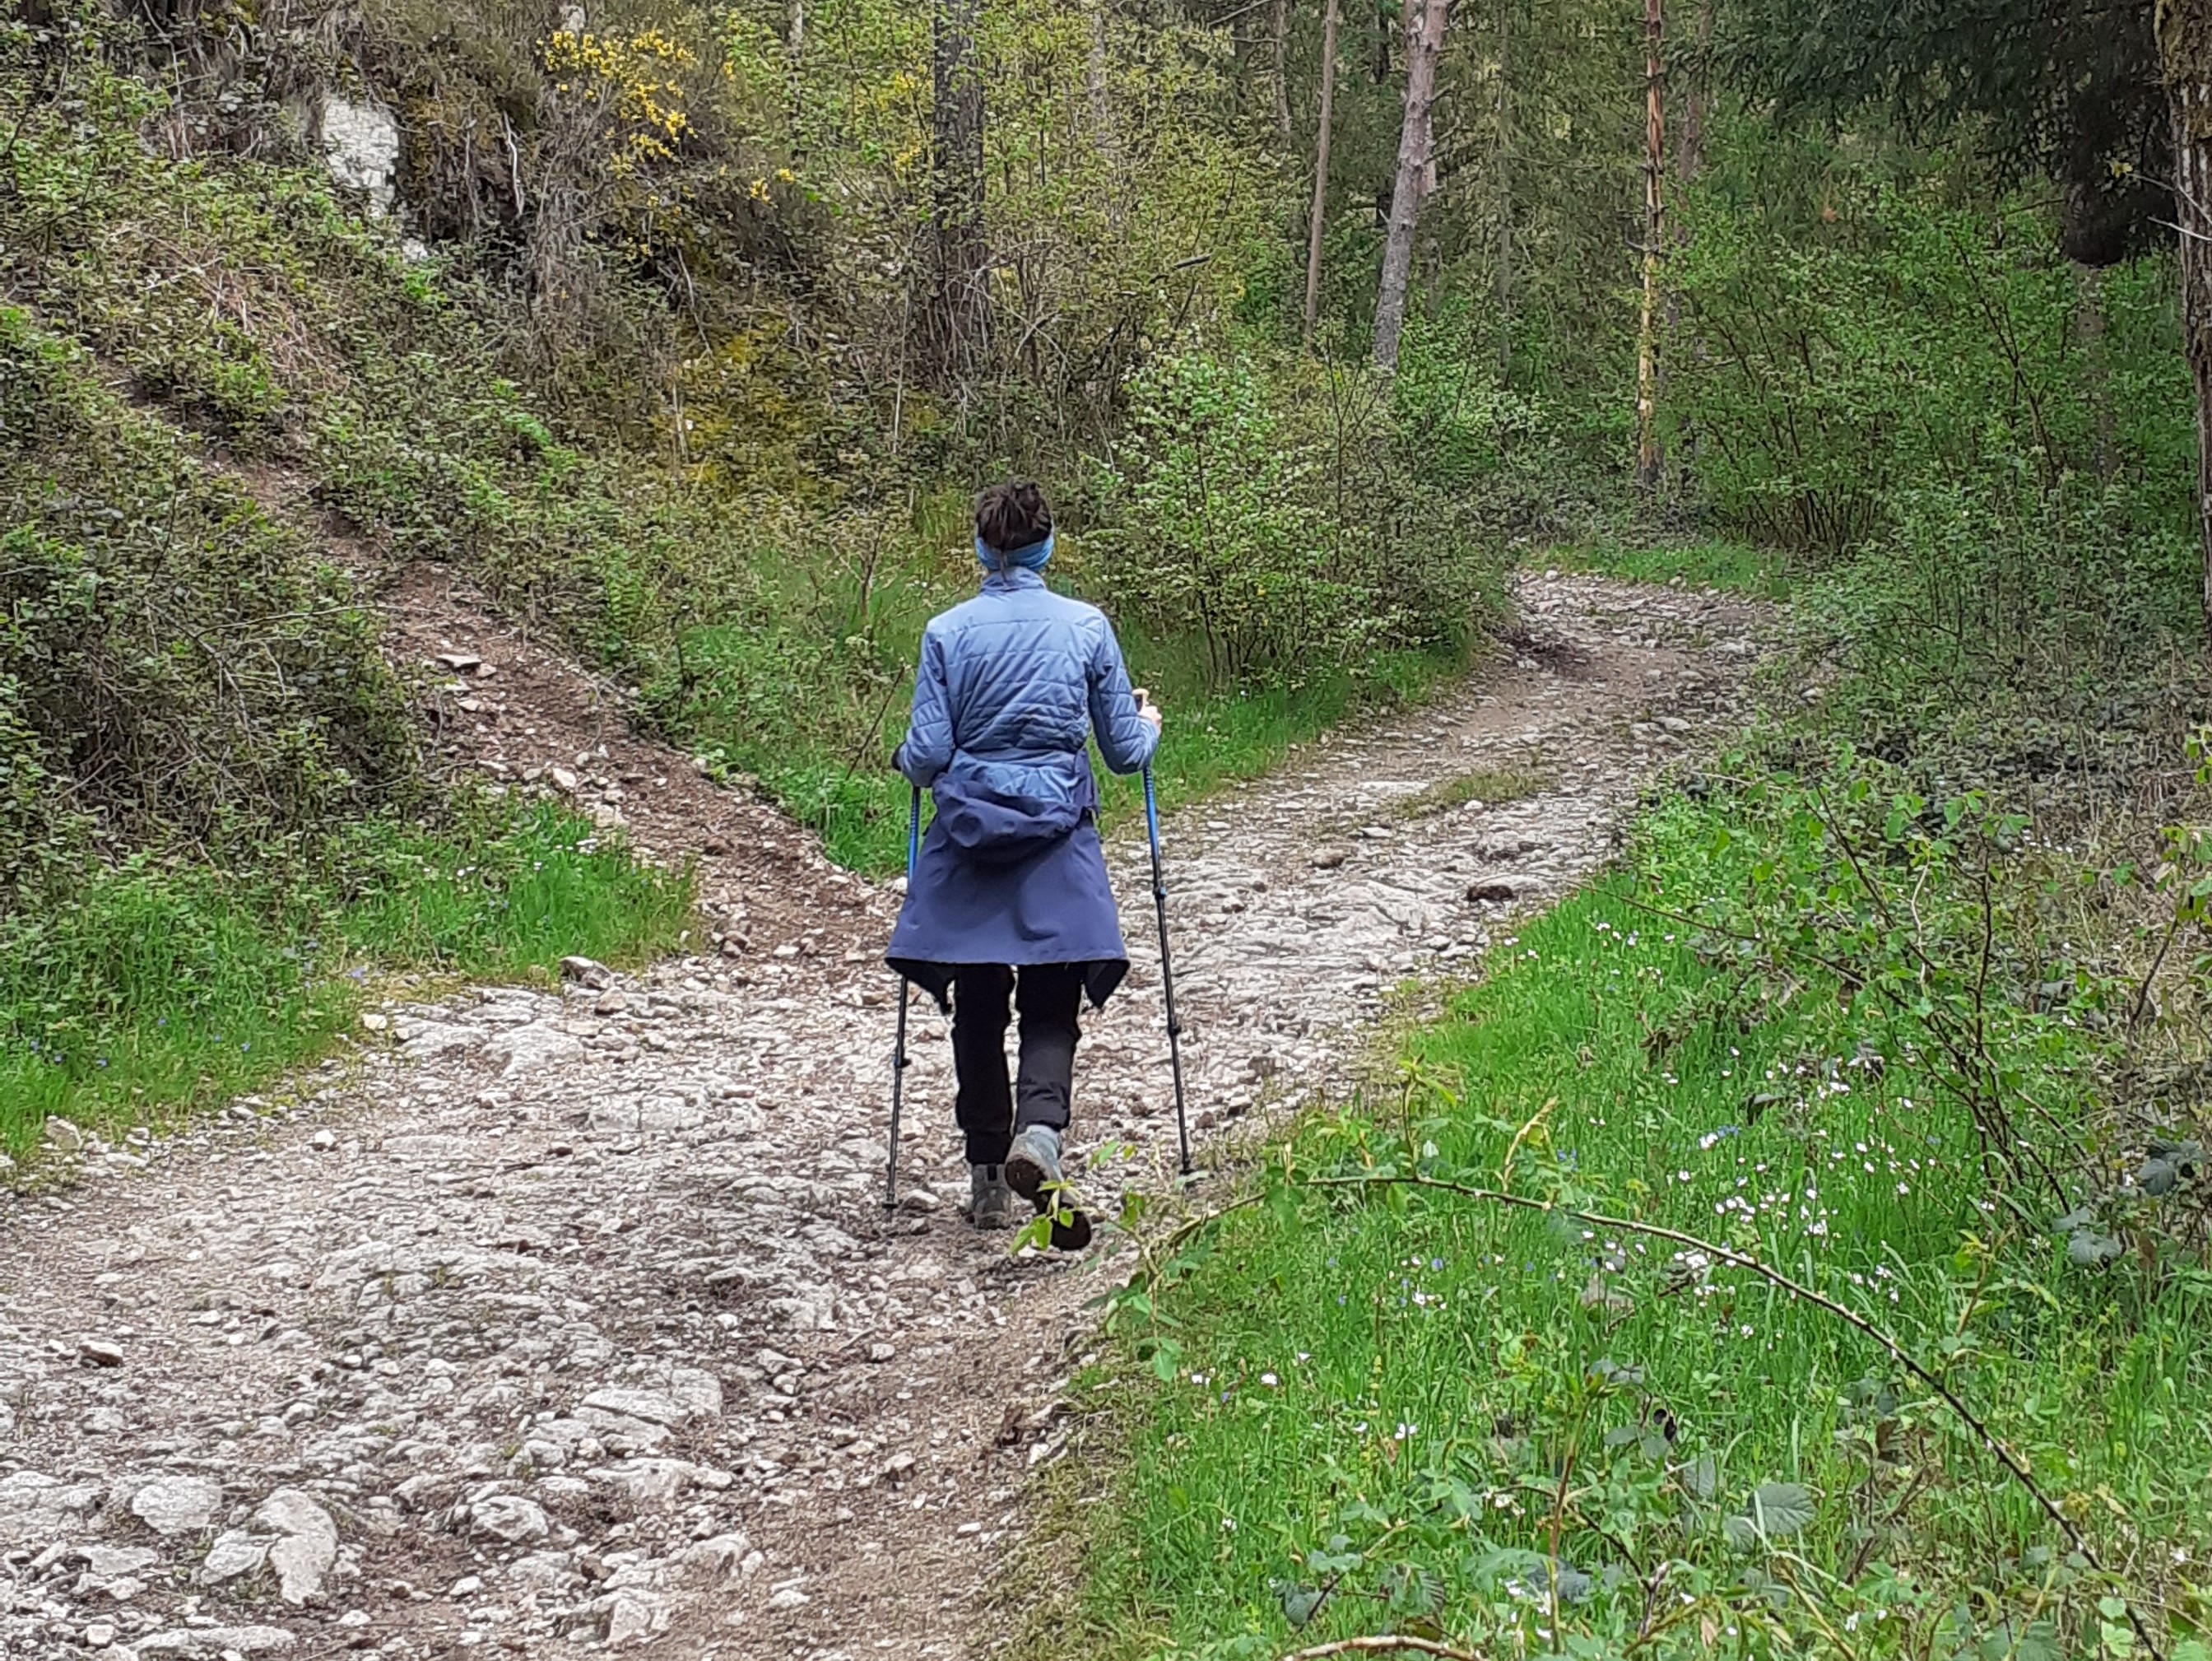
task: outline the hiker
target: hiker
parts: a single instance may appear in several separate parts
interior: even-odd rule
[[[995,484],[976,499],[974,548],[984,572],[979,594],[932,619],[923,636],[908,731],[892,759],[913,785],[931,789],[936,808],[886,953],[887,963],[951,1009],[957,1084],[956,1114],[971,1173],[969,1220],[979,1228],[1004,1228],[1018,1222],[1017,1195],[1041,1213],[1051,1208],[1069,1118],[1079,1001],[1102,1007],[1129,967],[1095,821],[1098,800],[1086,738],[1115,773],[1134,773],[1152,760],[1162,718],[1142,689],[1132,690],[1112,626],[1097,607],[1051,592],[1042,574],[1054,550],[1050,508],[1034,482]],[[1054,1230],[1054,1244],[1074,1249],[1088,1242],[1088,1222],[1079,1214]],[[1011,1091],[1004,1040],[1012,1011],[1019,1014],[1019,1063]]]

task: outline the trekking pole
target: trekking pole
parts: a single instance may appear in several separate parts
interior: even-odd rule
[[[1166,894],[1163,873],[1158,812],[1152,770],[1148,764],[1143,770],[1143,786],[1160,948],[1166,1019],[1174,1085],[1181,1174],[1188,1178],[1192,1170],[1179,1047],[1181,1027],[1176,1009],[1167,926]]]
[[[885,1199],[886,1210],[895,1208],[899,1135],[902,1097],[902,1079],[908,1062],[906,1042],[911,981],[902,972],[900,999],[895,1044]],[[906,864],[908,891],[910,897],[918,860],[921,787],[910,785],[910,808]]]

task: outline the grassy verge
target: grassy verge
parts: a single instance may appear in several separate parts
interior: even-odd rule
[[[1109,1320],[1126,1342],[1089,1383],[1117,1442],[1115,1493],[1097,1507],[1080,1590],[1044,1649],[1054,1655],[1261,1657],[1364,1633],[1443,1636],[1486,1653],[1967,1656],[1988,1661],[2136,1653],[2131,1612],[2166,1644],[2185,1643],[2208,1612],[2201,1561],[2212,1546],[2212,1282],[2199,1250],[2145,1226],[2111,1262],[2078,1264],[2036,1202],[2018,1208],[1984,1176],[1973,1125],[1914,1019],[1875,1019],[1869,999],[1814,972],[1790,989],[1761,985],[1725,940],[1655,916],[1768,882],[1776,856],[1733,831],[1725,809],[1674,804],[1648,821],[1627,868],[1506,940],[1441,1024],[1406,1038],[1407,1090],[1302,1122],[1245,1206],[1176,1245],[1146,1296],[1122,1299]],[[2098,1573],[1938,1396],[1835,1316],[1681,1244],[1401,1183],[1425,1175],[1677,1230],[1755,1256],[1896,1337],[2002,1439],[2099,1554]],[[2001,1067],[2052,1081],[2047,1106],[2081,1117],[2098,1042],[2083,1019],[2021,1018],[1995,1042]]]
[[[351,829],[298,869],[262,867],[246,876],[136,861],[88,882],[67,905],[15,916],[0,926],[0,1147],[18,1155],[34,1144],[46,1116],[57,1113],[100,1130],[172,1118],[258,1086],[325,1050],[354,1019],[365,993],[382,976],[399,970],[497,979],[545,979],[568,952],[630,963],[675,947],[690,918],[690,877],[645,869],[586,822],[548,806],[513,810],[491,803],[435,834],[380,822]]]

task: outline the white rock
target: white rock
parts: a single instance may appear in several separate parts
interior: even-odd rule
[[[137,1490],[130,1504],[130,1512],[165,1537],[202,1533],[210,1527],[221,1506],[223,1494],[220,1485],[205,1478],[179,1475],[158,1478]]]
[[[484,1057],[502,1068],[501,1079],[512,1080],[583,1060],[586,1053],[580,1041],[553,1023],[539,1020],[495,1036],[484,1046]]]
[[[720,1381],[714,1374],[701,1369],[679,1367],[672,1371],[670,1381],[670,1395],[695,1418],[720,1418],[724,1409],[724,1392]]]
[[[589,1482],[615,1488],[640,1507],[659,1507],[672,1503],[690,1480],[691,1469],[684,1461],[647,1457],[631,1460],[587,1472]]]
[[[550,1522],[542,1506],[520,1495],[495,1494],[471,1505],[468,1513],[471,1527],[477,1533],[491,1536],[511,1545],[545,1538],[550,1532]]]
[[[420,1062],[467,1054],[483,1043],[484,1034],[474,1028],[453,1023],[403,1018],[394,1027],[401,1041],[402,1050],[408,1059]]]
[[[44,1121],[43,1132],[45,1140],[57,1150],[66,1153],[82,1150],[86,1140],[83,1132],[71,1122],[58,1116],[50,1115]]]
[[[611,1388],[593,1391],[582,1403],[588,1415],[592,1411],[673,1429],[684,1426],[694,1415],[694,1410],[669,1394],[635,1389]]]
[[[262,1625],[239,1627],[211,1627],[198,1628],[173,1628],[155,1633],[134,1643],[137,1655],[165,1654],[221,1656],[229,1651],[246,1656],[290,1651],[297,1641],[295,1634],[283,1628]]]
[[[78,1548],[72,1555],[84,1564],[88,1573],[102,1581],[137,1573],[158,1561],[161,1554],[150,1548],[87,1544]]]
[[[727,1586],[742,1579],[744,1561],[752,1549],[747,1535],[740,1529],[693,1543],[680,1553],[677,1560],[688,1578],[711,1586]]]
[[[252,1535],[241,1530],[227,1530],[217,1537],[194,1577],[203,1585],[216,1585],[258,1571],[266,1561],[273,1540],[270,1536]]]
[[[647,1637],[665,1627],[670,1615],[667,1606],[659,1600],[635,1590],[627,1590],[613,1594],[608,1611],[607,1642],[611,1647]]]
[[[564,981],[595,990],[604,990],[612,986],[615,979],[613,972],[605,965],[587,957],[571,955],[562,958],[559,966],[562,977]]]
[[[399,125],[392,112],[374,103],[356,103],[335,97],[324,100],[319,128],[330,174],[340,186],[365,192],[370,217],[383,217],[391,209],[401,146]]]
[[[336,1525],[327,1511],[311,1495],[296,1488],[281,1488],[271,1493],[254,1513],[255,1524],[279,1536],[269,1550],[268,1561],[278,1576],[280,1595],[288,1603],[300,1607],[319,1594],[337,1555],[338,1538]]]

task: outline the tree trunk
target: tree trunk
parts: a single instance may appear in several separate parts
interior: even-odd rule
[[[1697,13],[1695,45],[1683,79],[1680,121],[1676,144],[1676,179],[1686,188],[1701,174],[1705,151],[1705,125],[1710,85],[1710,65],[1714,23],[1714,0],[1700,0]],[[1681,347],[1681,296],[1678,284],[1668,283],[1664,296],[1664,324],[1656,364],[1655,402],[1662,405],[1667,400],[1671,354]],[[1675,465],[1678,478],[1686,477],[1695,461],[1696,432],[1686,423],[1677,428]],[[1668,228],[1669,246],[1678,249],[1684,246],[1686,234],[1679,221]],[[1702,348],[1692,348],[1700,363],[1704,361]]]
[[[1644,494],[1656,494],[1664,462],[1657,430],[1657,321],[1662,239],[1664,234],[1662,184],[1664,152],[1663,124],[1662,0],[1644,0],[1647,83],[1644,234],[1643,253],[1643,289],[1638,334],[1637,425],[1638,437],[1637,488]]]
[[[1327,0],[1320,70],[1320,94],[1315,186],[1310,213],[1304,320],[1304,340],[1310,347],[1317,322],[1322,241],[1328,182],[1340,5],[1340,0]]]
[[[1514,0],[1499,0],[1498,16],[1496,100],[1495,104],[1496,238],[1494,279],[1498,314],[1498,372],[1501,386],[1508,381],[1511,366],[1514,293],[1512,277],[1513,235],[1513,199],[1511,177],[1510,25]]]
[[[1431,119],[1437,70],[1448,13],[1448,0],[1407,0],[1407,72],[1403,123],[1376,311],[1372,354],[1375,365],[1386,371],[1395,369],[1419,206],[1431,171]]]
[[[1279,139],[1287,145],[1293,134],[1287,79],[1287,0],[1273,0],[1272,21],[1272,53],[1275,128]]]
[[[2212,0],[2158,0],[2155,16],[2162,74],[2167,91],[2172,135],[2176,222],[2179,232],[2180,301],[2186,354],[2192,373],[2198,436],[2198,519],[2203,576],[2200,598],[2204,629],[2212,635]]]
[[[933,228],[936,257],[933,332],[939,367],[955,379],[972,370],[981,360],[989,337],[988,255],[983,231],[984,106],[982,84],[975,58],[974,39],[977,0],[936,0],[933,15]]]

